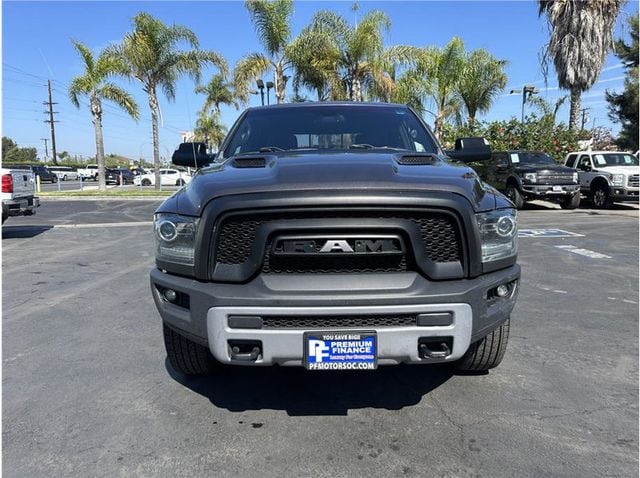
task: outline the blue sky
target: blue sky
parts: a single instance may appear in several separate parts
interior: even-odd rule
[[[2,135],[12,137],[19,145],[37,147],[40,156],[44,156],[43,138],[49,138],[49,126],[45,123],[42,102],[46,100],[46,79],[52,79],[58,120],[56,126],[57,150],[85,156],[95,156],[95,142],[89,110],[86,105],[77,110],[68,100],[66,88],[72,78],[81,72],[81,63],[71,44],[71,38],[82,41],[96,52],[121,38],[131,27],[130,18],[140,11],[146,11],[167,23],[177,23],[191,28],[198,35],[202,49],[213,49],[225,56],[231,66],[246,53],[261,50],[243,2],[2,2],[2,16],[3,87],[2,92]],[[541,89],[541,95],[552,101],[566,93],[559,91],[552,66],[546,90],[538,56],[548,36],[545,22],[537,17],[537,2],[532,1],[360,2],[360,14],[372,9],[381,9],[391,17],[393,27],[386,39],[386,44],[443,45],[456,35],[463,39],[467,49],[485,48],[497,57],[509,61],[506,69],[509,80],[505,92],[484,119],[507,119],[520,116],[521,96],[508,94],[510,89],[532,83]],[[106,152],[122,154],[131,158],[151,159],[151,132],[147,99],[138,83],[120,81],[138,100],[142,118],[137,124],[113,105],[105,105],[104,126]],[[160,99],[164,122],[160,131],[161,155],[169,155],[180,141],[180,132],[192,129],[204,96],[193,93],[194,84],[189,78],[179,81],[175,103]],[[589,107],[590,122],[618,129],[607,117],[604,90],[622,90],[624,71],[615,57],[610,54],[598,83],[583,95],[583,107]],[[292,28],[294,36],[306,25],[318,9],[329,8],[353,19],[352,2],[305,2],[296,2]],[[633,0],[627,3],[616,28],[616,38],[626,32],[626,17],[638,14],[638,3]],[[240,113],[232,108],[223,108],[222,120],[230,126]],[[203,75],[204,81],[217,72],[208,68]],[[564,106],[558,117],[567,121],[568,112]],[[251,105],[259,105],[259,97],[252,96]]]

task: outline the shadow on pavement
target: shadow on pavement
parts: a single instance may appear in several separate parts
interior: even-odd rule
[[[416,366],[405,365],[381,367],[375,371],[361,372],[310,372],[303,368],[271,367],[222,367],[218,373],[210,377],[194,378],[185,376],[173,370],[167,359],[165,366],[172,378],[193,391],[208,398],[215,406],[235,412],[266,409],[285,410],[289,416],[313,416],[346,415],[350,409],[373,408],[396,410],[419,403],[424,396],[450,379],[453,375],[452,369],[446,365]]]
[[[2,239],[25,238],[32,238],[53,228],[53,226],[49,225],[25,225],[21,226],[2,226]]]

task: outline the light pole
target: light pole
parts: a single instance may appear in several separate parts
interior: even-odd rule
[[[264,90],[265,86],[263,80],[261,79],[257,79],[256,82],[257,88],[259,89],[261,98],[261,103],[263,107],[264,105]]]
[[[581,130],[584,130],[585,125],[589,119],[587,112],[590,108],[584,108],[580,110],[582,114],[581,125]]]
[[[510,94],[518,94],[522,93],[522,105],[521,118],[521,122],[524,123],[524,116],[525,104],[528,98],[529,98],[534,94],[538,94],[539,90],[533,86],[529,85],[524,85],[522,90],[518,89],[514,89],[510,90]]]
[[[267,105],[271,104],[270,103],[270,89],[273,89],[274,87],[274,83],[270,81],[266,83],[267,93]]]

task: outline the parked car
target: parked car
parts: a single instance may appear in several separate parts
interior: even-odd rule
[[[165,186],[182,186],[189,183],[192,179],[191,176],[184,172],[174,169],[160,169],[161,185]],[[155,185],[155,175],[153,172],[150,174],[143,174],[134,178],[134,184],[138,185],[147,186]]]
[[[58,179],[63,181],[72,180],[76,180],[80,177],[77,171],[70,167],[60,166],[50,166],[48,169],[56,175]]]
[[[608,208],[615,202],[638,202],[640,189],[640,170],[638,157],[626,152],[602,151],[570,152],[565,159],[565,165],[577,169],[582,193],[591,199],[594,206],[598,208]]]
[[[34,215],[39,204],[39,199],[36,195],[35,175],[30,169],[18,169],[0,168],[1,182],[2,218],[2,224],[9,216],[28,215]]]
[[[39,177],[41,183],[44,182],[56,183],[58,180],[57,175],[44,166],[30,166],[26,168],[29,169],[35,174],[35,176]]]
[[[97,182],[98,176],[98,164],[88,164],[85,168],[81,168],[76,171],[82,179],[85,180],[91,179]]]
[[[127,169],[123,168],[110,168],[105,170],[105,179],[107,184],[113,184],[120,185],[121,183],[125,184],[134,184],[134,179],[135,177],[131,171]]]
[[[558,164],[553,158],[542,152],[522,151],[509,151],[493,152],[490,160],[485,162],[478,162],[471,164],[483,180],[508,196],[518,209],[522,208],[526,201],[540,199],[556,202],[564,209],[574,209],[578,207],[580,202],[580,187],[578,183],[578,175],[575,170]]]

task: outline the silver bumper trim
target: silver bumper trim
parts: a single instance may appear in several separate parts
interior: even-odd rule
[[[228,326],[228,317],[232,315],[283,316],[353,315],[446,312],[453,312],[453,324],[448,326],[424,327],[386,327],[367,329],[376,331],[378,336],[378,363],[382,365],[405,363],[431,363],[456,360],[462,357],[470,345],[472,329],[472,310],[470,304],[457,303],[453,304],[398,305],[392,306],[296,307],[214,307],[209,309],[207,315],[207,333],[210,350],[216,359],[222,363],[243,365],[262,366],[276,364],[288,366],[303,366],[303,329],[233,329]],[[437,337],[440,336],[453,336],[453,349],[451,354],[444,359],[423,359],[418,356],[418,339],[422,337]],[[258,340],[262,342],[262,355],[254,362],[231,360],[227,340]],[[325,330],[343,330],[333,328]]]

